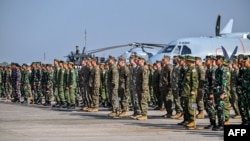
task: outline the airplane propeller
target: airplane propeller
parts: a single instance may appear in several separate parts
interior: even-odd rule
[[[237,52],[238,48],[238,46],[236,46],[233,52],[229,58],[229,56],[227,50],[222,46],[221,46],[223,53],[224,57],[229,60],[233,60],[233,59]]]

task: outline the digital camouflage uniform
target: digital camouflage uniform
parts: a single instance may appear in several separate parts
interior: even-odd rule
[[[153,91],[156,98],[156,102],[157,108],[156,106],[155,110],[160,110],[162,108],[163,104],[162,96],[160,86],[160,82],[161,68],[158,69],[158,68],[154,71],[153,78],[153,82],[152,80],[153,86]]]
[[[149,86],[148,84],[149,80],[148,75],[149,77],[148,72],[148,68],[145,66],[141,66],[138,68],[136,82],[136,87],[138,95],[139,106],[141,111],[141,115],[143,116],[147,116],[148,105],[148,101],[147,99]]]
[[[129,70],[127,66],[126,65],[124,66],[119,66],[119,70],[118,68],[119,74],[119,81],[118,94],[120,98],[121,111],[125,113],[126,112],[127,112],[129,104],[128,105],[129,93]],[[125,61],[125,60],[123,57],[121,60],[121,57],[119,61]]]
[[[250,55],[246,55],[244,58],[245,64],[247,64],[244,74],[243,81],[243,94],[245,98],[245,102],[243,103],[246,103],[244,109],[245,107],[246,114],[246,116],[245,121],[246,119],[249,120],[245,123],[244,124],[244,125],[248,125],[249,127],[250,123],[250,86],[249,88],[250,84]]]
[[[30,80],[30,75],[29,71],[25,68],[21,73],[22,77],[21,75],[21,95],[24,99],[25,102],[27,102],[28,98],[28,96],[29,98],[31,93]],[[28,65],[24,64],[25,67],[28,67],[26,66]]]

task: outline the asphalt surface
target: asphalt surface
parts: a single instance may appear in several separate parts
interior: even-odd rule
[[[0,141],[76,141],[80,140],[85,141],[148,141],[223,141],[224,131],[214,131],[202,129],[205,126],[209,124],[208,118],[202,119],[197,119],[197,129],[189,130],[182,126],[176,125],[182,120],[170,119],[166,119],[161,116],[166,113],[165,112],[153,110],[149,107],[148,120],[144,121],[140,121],[129,118],[129,117],[120,119],[118,118],[111,118],[106,115],[110,112],[107,108],[100,108],[99,112],[93,113],[80,111],[79,109],[73,111],[71,110],[48,107],[41,105],[30,105],[17,103],[5,102],[4,100],[0,100]],[[241,120],[239,119],[230,119],[231,124],[240,124]],[[131,115],[133,111],[129,111],[127,115]]]

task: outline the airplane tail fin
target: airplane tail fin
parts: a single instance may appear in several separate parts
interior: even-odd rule
[[[232,33],[233,23],[233,19],[230,19],[229,21],[224,28],[220,31],[220,35],[225,34]]]
[[[237,52],[238,48],[238,47],[237,45],[229,58],[229,56],[226,50],[223,46],[221,46],[223,53],[224,57],[229,60],[232,61]]]

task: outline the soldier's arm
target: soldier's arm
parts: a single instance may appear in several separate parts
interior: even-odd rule
[[[198,73],[196,69],[193,69],[192,72],[192,79],[191,77],[192,81],[191,79],[192,86],[191,84],[191,94],[196,94],[197,92],[198,87],[199,83],[198,85],[199,81],[198,80]]]
[[[148,76],[148,70],[145,68],[143,68],[142,76],[143,74],[142,79],[142,90],[144,91],[148,90],[148,78],[149,74]]]

